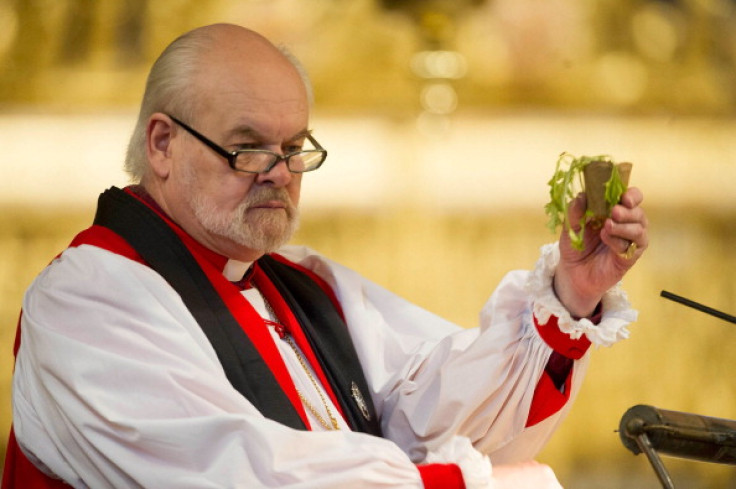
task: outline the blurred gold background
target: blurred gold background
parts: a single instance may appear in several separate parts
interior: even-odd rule
[[[644,189],[651,226],[651,248],[624,283],[640,315],[629,340],[595,353],[585,387],[566,422],[539,459],[554,466],[565,488],[642,488],[659,486],[646,460],[623,449],[615,431],[625,410],[638,403],[732,419],[736,418],[736,387],[728,374],[736,363],[728,345],[736,339],[734,326],[658,297],[662,288],[736,314],[736,197],[733,191],[736,163],[736,3],[732,0],[187,0],[0,0],[0,309],[0,449],[4,448],[10,421],[11,349],[23,291],[40,269],[92,220],[96,195],[108,185],[126,185],[121,169],[125,142],[132,129],[147,70],[154,58],[176,35],[201,24],[224,21],[250,26],[286,46],[302,60],[314,81],[316,103],[313,124],[316,136],[331,153],[324,168],[304,180],[302,227],[295,241],[314,247],[427,308],[466,326],[475,324],[480,307],[506,270],[533,267],[540,245],[555,239],[545,228],[546,183],[559,153],[606,154],[634,162],[632,183]],[[736,487],[736,470],[732,467],[664,459],[678,487]]]

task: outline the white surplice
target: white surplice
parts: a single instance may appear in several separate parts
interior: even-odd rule
[[[514,271],[504,278],[483,309],[479,327],[464,330],[404,300],[305,247],[288,246],[279,253],[315,272],[332,286],[340,302],[382,424],[385,439],[345,430],[303,432],[267,419],[230,385],[208,340],[175,291],[153,269],[95,246],[84,245],[66,250],[30,286],[23,303],[21,343],[13,380],[14,429],[20,446],[35,464],[80,488],[259,488],[263,487],[336,488],[422,488],[415,464],[444,452],[462,436],[495,464],[533,459],[563,418],[571,405],[533,427],[524,428],[533,393],[552,350],[539,336],[531,317],[557,316],[562,330],[574,337],[586,334],[594,343],[608,345],[626,336],[626,325],[637,317],[618,286],[605,296],[601,324],[572,320],[551,291],[550,282],[559,256],[556,245],[546,246],[534,272]],[[572,398],[579,389],[590,352],[574,364]],[[305,374],[293,365],[288,367],[298,386],[304,384]],[[477,452],[456,457],[478,460]]]

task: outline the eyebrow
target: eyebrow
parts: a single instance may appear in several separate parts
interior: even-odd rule
[[[249,126],[239,126],[226,133],[226,140],[231,140],[232,138],[241,137],[252,138],[258,140],[266,140],[261,133],[255,129]],[[306,128],[301,130],[289,138],[286,139],[285,142],[295,141],[296,140],[307,136],[307,135],[312,133],[312,130]]]

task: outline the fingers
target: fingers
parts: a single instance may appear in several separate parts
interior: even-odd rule
[[[626,260],[631,260],[639,257],[648,246],[648,220],[644,211],[640,206],[644,196],[638,188],[632,187],[627,190],[622,197],[620,204],[612,208],[611,218],[607,220],[601,234],[601,239],[615,252],[622,258]]]
[[[648,246],[649,242],[648,235],[645,227],[640,224],[618,224],[609,218],[606,222],[604,227],[601,232],[601,239],[616,255],[625,260],[634,260],[641,256]]]
[[[612,209],[611,216],[615,221],[622,222],[631,222],[640,221],[644,216],[643,212],[639,207],[643,200],[643,194],[637,187],[630,187],[622,196],[619,204]],[[587,200],[585,192],[580,192],[569,204],[567,217],[570,224],[575,228],[583,216],[587,208]],[[633,210],[633,214],[626,211]]]
[[[600,233],[600,240],[614,253],[624,260],[634,260],[641,256],[648,246],[649,242],[648,235],[648,219],[641,205],[643,198],[642,192],[637,187],[630,187],[622,196],[619,203],[611,211],[610,218],[606,219]],[[568,222],[571,229],[576,233],[579,229],[582,218],[586,210],[587,202],[585,194],[581,193],[572,200],[568,207]]]
[[[640,205],[643,201],[643,195],[641,191],[636,187],[629,187],[624,193],[621,197],[620,204],[627,208],[632,209]]]

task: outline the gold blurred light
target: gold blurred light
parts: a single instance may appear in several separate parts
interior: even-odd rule
[[[437,78],[446,79],[460,79],[466,74],[467,68],[466,62],[464,57],[460,52],[445,50],[434,50],[432,51],[422,51],[415,54],[411,60],[411,66],[412,70],[417,76],[427,79]]]
[[[631,23],[633,40],[640,52],[651,59],[663,62],[672,60],[679,45],[679,40],[676,13],[672,7],[649,4],[637,11],[632,17]]]
[[[0,3],[0,57],[9,52],[16,38],[18,30],[18,19],[12,7],[6,3]]]
[[[604,101],[619,105],[630,105],[642,99],[646,90],[649,78],[646,67],[640,59],[630,53],[622,52],[613,52],[603,55],[596,64],[594,83],[598,88],[599,95]]]
[[[448,114],[454,111],[457,106],[457,95],[453,87],[448,82],[437,82],[426,85],[422,90],[420,99],[423,109],[430,112],[438,114]]]

